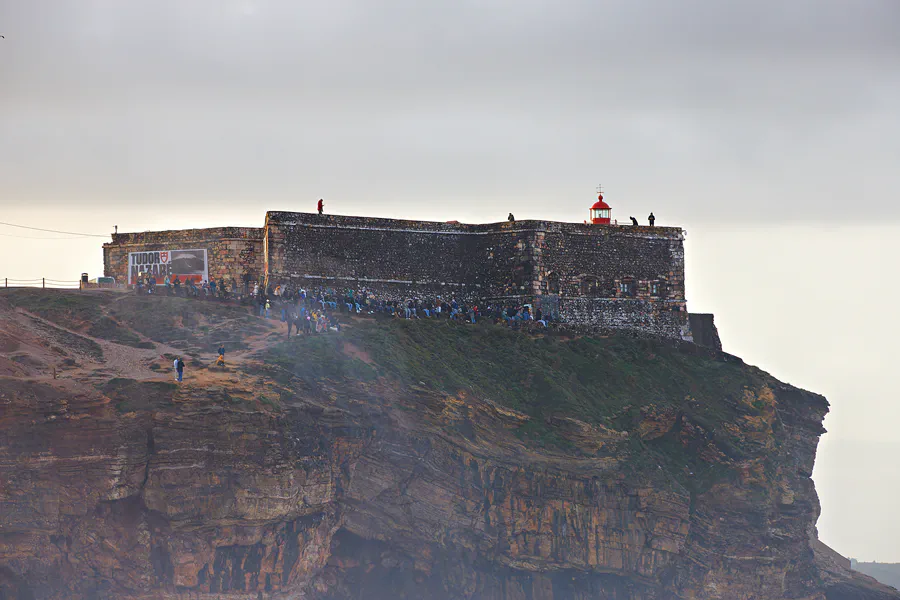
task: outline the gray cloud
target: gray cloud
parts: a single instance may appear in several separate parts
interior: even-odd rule
[[[661,207],[675,220],[771,219],[900,216],[888,198],[900,190],[896,165],[900,150],[900,5],[893,1],[704,2],[488,1],[440,2],[253,2],[249,0],[134,3],[108,1],[0,2],[0,26],[7,36],[0,48],[0,179],[6,188],[0,198],[48,203],[62,197],[101,204],[123,196],[162,203],[188,198],[227,203],[253,197],[263,209],[288,197],[336,196],[347,212],[364,212],[374,201],[398,210],[428,196],[476,214],[485,204],[514,202],[522,215],[578,220],[598,178],[625,212]]]

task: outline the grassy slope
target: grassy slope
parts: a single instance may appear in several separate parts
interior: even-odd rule
[[[442,321],[366,320],[335,334],[296,338],[275,344],[259,355],[264,361],[309,382],[327,380],[350,382],[384,377],[402,384],[423,386],[452,395],[463,389],[534,417],[519,433],[528,442],[574,451],[548,421],[550,417],[570,417],[634,433],[641,417],[640,408],[651,404],[676,411],[694,425],[699,425],[725,454],[738,459],[745,450],[724,425],[746,415],[755,416],[763,409],[741,400],[748,390],[754,394],[775,383],[770,376],[731,357],[685,345],[621,336],[568,339],[557,335],[531,336],[488,324],[469,326]],[[246,308],[175,298],[155,298],[104,294],[36,293],[32,291],[3,294],[12,302],[54,322],[124,344],[135,331],[148,338],[196,351],[211,352],[223,340],[231,349],[242,347],[247,337],[266,329]],[[667,462],[675,471],[694,470],[697,481],[718,479],[723,473],[700,460],[700,445],[687,446],[675,431],[649,443],[632,436],[635,459],[648,468]],[[369,365],[345,351],[347,341],[372,358]]]
[[[214,302],[180,298],[140,297],[128,295],[111,305],[109,311],[115,319],[147,337],[159,342],[170,343],[177,342],[185,346],[192,346],[206,352],[213,352],[219,343],[223,343],[232,350],[246,347],[246,337],[266,331],[259,319],[251,315],[248,308]]]
[[[575,452],[553,427],[549,417],[570,417],[634,433],[640,418],[640,407],[651,404],[675,410],[706,431],[708,437],[685,444],[676,431],[647,443],[631,435],[631,468],[654,474],[661,464],[687,488],[699,492],[730,474],[723,465],[706,462],[699,455],[708,440],[733,457],[741,458],[740,443],[722,426],[746,415],[757,415],[762,408],[741,401],[747,390],[755,394],[775,382],[770,376],[734,358],[682,344],[667,343],[621,335],[598,338],[582,337],[574,340],[556,336],[534,337],[492,325],[466,326],[444,322],[396,320],[365,322],[336,335],[294,338],[263,352],[264,360],[306,380],[363,380],[381,376],[409,385],[422,385],[451,394],[464,389],[535,417],[518,432],[528,443]],[[348,341],[371,357],[372,366],[350,356],[341,349]]]
[[[85,294],[54,290],[46,290],[39,292],[32,290],[15,290],[4,293],[4,297],[14,306],[22,308],[49,321],[94,337],[133,347],[141,348],[154,347],[121,325],[107,315],[107,308],[118,295],[109,292]]]
[[[257,320],[251,316],[247,308],[180,298],[140,297],[113,292],[92,292],[82,293],[53,290],[10,290],[2,294],[13,306],[22,308],[49,321],[94,337],[137,348],[153,348],[153,344],[143,340],[136,332],[152,340],[165,343],[179,343],[184,346],[210,352],[220,343],[226,343],[230,349],[243,348],[245,336],[264,330]]]
[[[367,322],[346,330],[340,335],[295,338],[270,349],[264,357],[303,378],[333,378],[385,376],[407,384],[426,385],[434,389],[451,393],[465,389],[536,417],[567,415],[598,423],[611,419],[625,407],[655,403],[679,407],[715,422],[733,417],[740,409],[738,400],[746,388],[756,388],[769,381],[766,375],[735,360],[725,361],[705,352],[689,354],[675,345],[623,336],[569,339],[557,336],[533,337],[498,326],[485,325],[473,327],[430,321],[393,321]],[[346,355],[340,348],[347,340],[370,355],[374,368]]]

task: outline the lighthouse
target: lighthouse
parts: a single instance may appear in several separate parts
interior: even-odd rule
[[[598,195],[598,201],[591,206],[590,211],[590,222],[593,224],[611,224],[611,207],[604,201],[602,193]]]

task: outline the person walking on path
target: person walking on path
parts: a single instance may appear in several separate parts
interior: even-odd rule
[[[318,215],[322,215],[323,213],[324,207],[324,203],[323,199],[320,199],[317,204]]]
[[[655,221],[655,217],[653,213],[651,212],[648,218],[649,223],[650,227],[654,227]]]
[[[177,376],[177,382],[183,382],[184,364],[183,360],[180,357],[175,360],[175,365]]]

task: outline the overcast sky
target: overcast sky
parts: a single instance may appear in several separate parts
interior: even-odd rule
[[[815,474],[824,509],[819,532],[837,551],[863,560],[900,561],[900,465],[900,411],[894,379],[900,282],[895,275],[900,248],[900,5],[896,0],[614,1],[457,0],[451,1],[0,0],[0,162],[0,221],[91,233],[220,225],[262,225],[265,210],[313,210],[319,196],[333,213],[481,222],[502,220],[512,210],[518,218],[584,220],[599,182],[619,219],[656,212],[659,222],[688,228],[688,289],[690,310],[716,313],[726,349],[794,384],[827,394],[833,405]],[[98,239],[60,240],[53,234],[0,226],[0,277],[73,279],[103,268]]]

